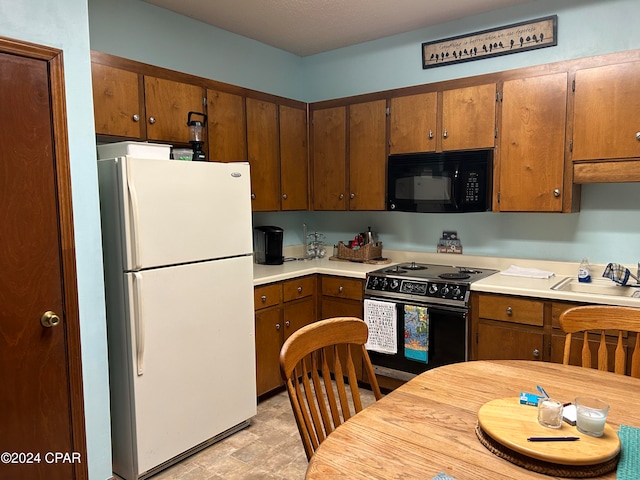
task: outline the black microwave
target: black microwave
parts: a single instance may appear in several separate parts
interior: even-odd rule
[[[410,212],[440,213],[477,212],[492,210],[493,150],[475,150],[434,153],[389,154],[387,169],[387,210]]]

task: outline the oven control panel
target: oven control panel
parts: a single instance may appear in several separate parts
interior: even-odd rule
[[[366,293],[375,294],[382,294],[389,297],[399,297],[401,298],[405,296],[449,300],[462,302],[466,302],[470,285],[466,284],[449,283],[444,281],[418,280],[412,280],[382,276],[367,276],[365,289]]]

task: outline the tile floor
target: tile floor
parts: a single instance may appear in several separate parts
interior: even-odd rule
[[[252,420],[250,426],[194,455],[168,469],[154,476],[149,480],[299,480],[303,480],[308,464],[291,409],[287,393],[282,392],[258,403],[257,414]],[[365,389],[361,389],[363,404],[367,405],[373,402],[373,393]]]

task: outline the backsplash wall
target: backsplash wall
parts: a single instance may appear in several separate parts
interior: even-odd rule
[[[253,213],[254,226],[275,225],[284,228],[284,246],[302,244],[302,224],[306,222],[308,232],[318,231],[326,235],[327,244],[331,246],[341,240],[346,242],[359,232],[366,231],[368,225],[379,234],[379,238],[387,249],[433,252],[443,230],[456,230],[463,246],[463,254],[578,262],[584,257],[595,263],[617,262],[633,268],[640,259],[640,184],[588,184],[582,186],[581,211],[573,214],[523,213],[502,213],[426,214],[398,212],[289,212]]]

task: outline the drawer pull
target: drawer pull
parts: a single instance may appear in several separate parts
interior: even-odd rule
[[[344,289],[344,288],[343,286],[339,286],[338,291],[340,293],[342,293]]]
[[[537,358],[540,356],[540,351],[538,349],[534,349],[533,351],[533,355],[536,359]]]
[[[280,323],[278,323],[275,325],[276,329],[276,330],[280,330],[281,326]]]
[[[266,303],[267,299],[267,296],[266,295],[262,295],[261,297],[261,301],[264,303]]]
[[[302,286],[298,286],[297,290],[299,292],[297,293],[302,293],[303,289]]]
[[[285,325],[287,328],[290,327],[290,321],[285,321]]]
[[[510,306],[506,308],[506,313],[509,317],[510,316],[513,314],[512,306],[511,308]]]

